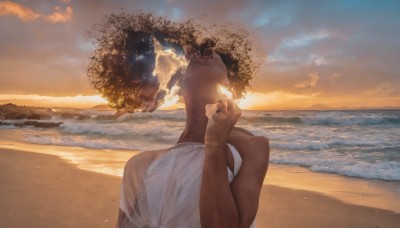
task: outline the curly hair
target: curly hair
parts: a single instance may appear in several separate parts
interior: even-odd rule
[[[232,29],[228,26],[208,25],[191,20],[183,22],[173,22],[164,18],[143,13],[127,14],[123,13],[118,15],[112,14],[105,17],[102,22],[95,24],[89,32],[90,37],[94,39],[93,43],[96,47],[91,57],[87,72],[91,85],[100,92],[102,96],[108,100],[110,107],[128,112],[141,111],[153,111],[162,104],[167,91],[175,85],[180,86],[184,78],[185,68],[181,67],[174,72],[164,88],[160,88],[159,76],[153,74],[156,64],[156,57],[155,48],[158,43],[165,50],[171,50],[178,55],[184,55],[183,46],[190,45],[202,52],[210,46],[220,55],[227,68],[230,85],[228,89],[234,92],[234,98],[242,97],[254,73],[256,66],[250,55],[251,49],[251,43],[248,38],[248,32],[236,29]]]

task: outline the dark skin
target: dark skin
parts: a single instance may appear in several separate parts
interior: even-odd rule
[[[200,194],[200,219],[202,227],[244,227],[248,228],[254,220],[257,212],[260,193],[267,170],[269,158],[269,142],[265,137],[255,136],[246,130],[235,126],[242,112],[232,100],[220,99],[217,88],[218,84],[227,82],[226,68],[220,57],[210,49],[207,56],[201,56],[199,52],[190,48],[185,48],[186,58],[190,61],[186,73],[186,77],[183,90],[187,115],[186,126],[177,143],[186,142],[197,142],[205,144],[205,156]],[[234,167],[233,155],[226,144],[231,143],[238,151],[242,158],[242,165],[237,176],[230,184],[226,171],[227,165],[232,171]],[[149,164],[161,154],[168,153],[168,149],[164,150],[151,151],[137,155],[130,159],[127,163],[144,162]],[[126,227],[127,219],[124,213],[120,210],[117,227]],[[205,108],[207,104],[214,104],[218,105],[219,112],[212,111],[207,118]],[[144,170],[147,166],[142,166]]]

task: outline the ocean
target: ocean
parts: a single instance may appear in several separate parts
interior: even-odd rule
[[[243,115],[237,125],[247,129],[256,135],[260,135],[268,137],[270,141],[271,153],[270,162],[272,163],[306,167],[314,172],[325,172],[354,177],[387,180],[400,180],[400,110],[347,110],[345,111],[244,111]],[[151,150],[171,147],[177,140],[184,127],[185,121],[185,110],[164,111],[158,110],[152,113],[143,113],[125,114],[115,118],[115,111],[87,109],[83,110],[75,109],[46,109],[47,120],[30,120],[24,119],[0,121],[0,138],[12,137],[16,140],[29,143],[84,147],[86,148]]]

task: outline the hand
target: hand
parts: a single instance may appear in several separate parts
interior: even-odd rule
[[[187,46],[184,48],[185,52],[185,56],[189,63],[186,70],[186,77],[192,79],[199,79],[205,83],[220,83],[224,85],[228,85],[229,81],[227,77],[227,69],[220,56],[214,52],[212,48],[208,48],[204,51],[204,55],[201,55],[200,51],[190,46]]]
[[[229,136],[233,128],[241,116],[242,115],[242,111],[236,104],[232,99],[222,99],[216,104],[207,104],[205,108],[208,119],[205,136],[205,141],[206,145],[219,146],[224,146],[227,142]]]

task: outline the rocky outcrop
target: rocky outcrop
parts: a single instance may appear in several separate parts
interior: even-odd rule
[[[0,105],[0,120],[20,120],[24,119],[37,120],[46,120],[51,118],[51,116],[48,112],[50,111],[51,113],[51,109],[45,108],[30,107],[24,106],[18,106],[14,104],[10,103],[8,104]]]
[[[35,121],[31,121],[13,122],[12,123],[10,122],[0,121],[0,126],[7,126],[24,127],[28,127],[45,128],[54,128],[58,127],[63,123],[61,122],[51,122]]]

